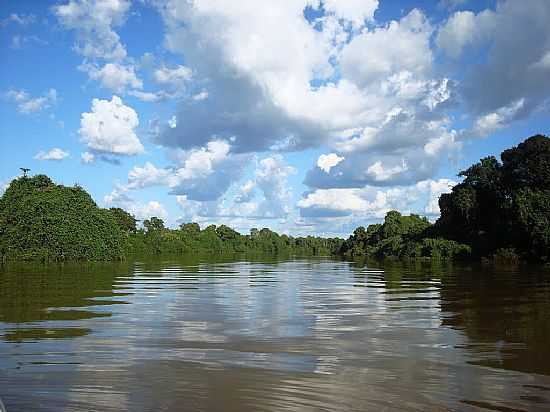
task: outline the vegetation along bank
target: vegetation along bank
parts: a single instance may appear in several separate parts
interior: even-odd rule
[[[121,260],[132,254],[180,254],[192,252],[265,253],[283,253],[307,255],[339,255],[347,257],[449,258],[478,259],[485,257],[513,261],[520,259],[543,262],[550,262],[550,138],[537,134],[518,145],[502,152],[500,161],[493,157],[487,157],[458,174],[464,179],[450,193],[441,195],[439,202],[441,217],[433,224],[419,215],[402,216],[397,210],[388,212],[383,223],[357,228],[348,239],[309,237],[294,237],[278,234],[266,228],[244,235],[224,225],[210,225],[202,230],[197,223],[182,224],[176,229],[166,228],[163,221],[156,217],[145,220],[139,229],[135,217],[120,208],[102,209],[81,186],[68,187],[56,184],[45,175],[25,176],[13,180],[0,199],[0,260],[33,260],[52,261],[75,260]]]

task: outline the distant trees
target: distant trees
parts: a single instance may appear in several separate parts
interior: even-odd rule
[[[312,237],[298,238],[278,234],[268,229],[252,230],[251,235],[242,235],[226,225],[210,225],[203,229],[196,223],[184,223],[177,230],[165,227],[164,221],[157,217],[144,220],[142,228],[138,228],[136,218],[121,208],[102,209],[98,207],[87,192],[79,186],[67,187],[55,184],[45,175],[22,177],[13,181],[0,199],[0,260],[114,260],[121,259],[130,254],[172,254],[206,252],[222,253],[226,252],[314,254],[330,255],[338,250],[342,239],[325,239]]]
[[[422,256],[441,257],[466,256],[471,252],[474,257],[504,256],[508,260],[522,258],[544,261],[550,261],[550,138],[538,134],[527,139],[516,147],[504,151],[501,155],[502,163],[492,156],[484,158],[459,174],[464,180],[452,188],[452,192],[440,196],[439,203],[441,215],[434,226],[425,219],[415,215],[401,216],[397,211],[389,211],[382,225],[372,225],[365,229],[359,226],[342,247],[340,253],[350,256],[364,255],[381,256],[416,257]]]
[[[339,250],[342,239],[327,239],[315,237],[300,237],[296,238],[285,235],[280,235],[266,228],[260,230],[252,229],[250,235],[244,235],[225,225],[210,225],[201,230],[197,223],[183,223],[175,230],[164,228],[151,229],[148,221],[143,222],[150,227],[146,230],[138,230],[135,235],[131,237],[131,252],[155,254],[170,253],[208,252],[223,253],[286,253],[306,255],[329,255],[334,254]]]
[[[374,224],[367,227],[358,227],[354,232],[341,246],[340,253],[349,257],[365,256],[386,257],[413,258],[423,257],[440,258],[467,257],[470,253],[470,248],[466,245],[450,240],[429,237],[432,226],[426,218],[416,215],[404,216],[395,210],[387,213],[383,224]]]
[[[416,215],[404,216],[396,211],[389,211],[382,223],[357,228],[347,240],[281,235],[266,228],[251,230],[249,235],[243,235],[225,225],[211,225],[203,229],[196,223],[184,223],[177,229],[166,228],[162,219],[155,217],[145,220],[142,228],[137,228],[137,220],[121,208],[99,209],[87,192],[79,186],[71,187],[57,185],[46,175],[26,176],[13,180],[0,199],[0,259],[85,260],[116,260],[130,254],[145,254],[215,252],[282,253],[321,255],[340,254],[346,256],[392,256],[404,258],[427,257],[438,258],[500,256],[510,261],[518,257],[548,262],[550,258],[550,138],[538,134],[501,154],[501,163],[494,157],[487,157],[458,174],[465,179],[452,189],[451,193],[441,195],[439,202],[441,216],[433,226],[426,218]]]

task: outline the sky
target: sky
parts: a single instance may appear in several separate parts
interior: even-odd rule
[[[264,227],[293,235],[347,236],[355,227],[381,221],[389,210],[425,215],[433,222],[439,215],[437,198],[461,180],[456,174],[484,156],[495,155],[534,134],[550,134],[550,0],[322,0],[135,0],[80,0],[46,1],[20,0],[0,3],[0,194],[25,166],[34,174],[46,174],[59,184],[83,186],[101,207],[122,207],[142,220],[154,216],[161,217],[171,228],[193,220],[201,225],[226,224],[242,232]]]

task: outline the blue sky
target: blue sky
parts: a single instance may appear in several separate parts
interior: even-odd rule
[[[347,235],[357,226],[379,221],[389,209],[419,213],[435,220],[438,215],[437,197],[458,182],[457,173],[483,156],[494,155],[536,133],[549,134],[550,58],[550,1],[477,0],[407,1],[348,0],[230,1],[220,0],[68,0],[2,2],[0,10],[0,192],[24,166],[66,185],[81,184],[102,207],[122,207],[141,219],[159,215],[171,226],[190,221],[229,225],[245,233],[252,227],[268,227],[290,234]]]

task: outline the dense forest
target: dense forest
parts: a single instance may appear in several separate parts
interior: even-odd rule
[[[550,262],[550,138],[537,134],[515,147],[504,151],[499,162],[495,157],[487,157],[458,174],[464,179],[450,193],[441,195],[439,202],[441,217],[433,224],[419,215],[402,216],[398,211],[389,211],[383,223],[357,228],[346,241],[337,238],[299,237],[280,235],[266,228],[244,235],[224,225],[211,225],[203,229],[196,223],[185,223],[174,229],[167,228],[162,220],[156,217],[145,220],[139,228],[135,217],[120,208],[103,209],[98,207],[89,194],[80,186],[68,187],[56,184],[46,176],[21,177],[12,181],[0,200],[0,260],[120,260],[132,254],[224,253],[282,253],[306,255],[341,255],[346,257],[453,258],[489,258],[515,261],[520,259]]]
[[[348,257],[370,256],[381,258],[388,257],[411,258],[425,257],[436,258],[466,258],[472,256],[471,246],[438,236],[433,225],[425,218],[417,215],[403,216],[398,211],[389,211],[383,223],[370,225],[366,228],[358,227],[348,239],[342,244],[339,253]]]
[[[394,211],[388,213],[383,224],[370,225],[367,229],[359,227],[342,246],[341,253],[347,256],[445,257],[467,257],[514,261],[519,259],[546,262],[550,261],[550,138],[536,134],[517,146],[502,152],[500,162],[494,157],[487,157],[458,174],[464,181],[454,186],[451,193],[441,195],[439,202],[441,216],[433,226],[426,219],[415,215],[403,216]]]
[[[268,229],[252,229],[250,235],[243,235],[224,225],[211,225],[201,230],[197,223],[182,224],[176,229],[166,228],[163,221],[155,216],[144,221],[142,227],[138,228],[136,218],[120,208],[103,209],[98,207],[88,193],[79,186],[69,187],[58,185],[45,175],[38,175],[31,177],[23,177],[13,180],[0,200],[0,260],[34,260],[51,261],[74,260],[120,260],[134,254],[179,254],[191,252],[196,253],[281,253],[305,255],[330,255],[336,253],[342,243],[342,239],[327,239],[316,237],[294,237],[278,234]]]

